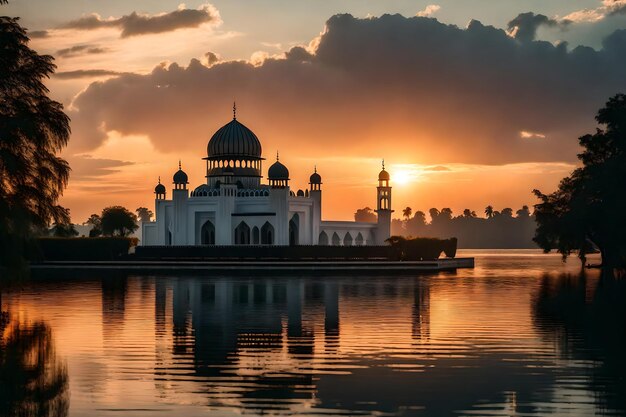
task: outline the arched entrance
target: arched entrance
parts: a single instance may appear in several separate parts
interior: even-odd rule
[[[260,242],[260,235],[259,228],[256,226],[254,226],[252,230],[252,243],[255,244],[259,244]]]
[[[334,246],[338,246],[341,244],[341,240],[339,236],[336,232],[334,232],[332,238],[332,245]]]
[[[268,222],[267,222],[262,226],[261,231],[261,244],[267,244],[271,245],[274,244],[274,227]]]
[[[325,233],[327,232],[322,231],[319,236],[318,243],[320,245],[322,245],[327,246],[329,242],[328,237],[329,236]]]
[[[290,246],[294,246],[299,244],[299,216],[296,212],[292,218],[289,223],[289,244]]]
[[[213,223],[208,219],[203,225],[200,232],[201,236],[201,245],[215,245],[215,227]]]
[[[352,246],[353,242],[353,239],[350,233],[348,232],[347,232],[344,238],[343,243],[344,246]]]
[[[250,227],[246,223],[242,221],[235,229],[235,245],[243,245],[250,244]]]
[[[358,246],[362,246],[364,244],[364,240],[363,236],[360,231],[355,240],[355,244]]]

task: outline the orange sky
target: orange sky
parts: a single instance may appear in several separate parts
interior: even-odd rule
[[[267,16],[274,26],[252,24],[245,10],[232,10],[227,3],[175,5],[164,1],[145,10],[117,4],[107,9],[83,5],[65,17],[50,9],[48,17],[33,8],[9,4],[7,12],[21,15],[33,34],[32,46],[40,52],[55,55],[58,72],[48,83],[53,97],[63,103],[72,120],[72,139],[64,154],[74,170],[61,204],[70,208],[73,221],[79,224],[108,205],[153,208],[153,190],[159,175],[168,189],[180,158],[193,188],[204,182],[206,146],[212,134],[231,119],[232,100],[238,100],[238,119],[256,133],[262,143],[266,170],[279,150],[282,162],[290,169],[292,190],[305,188],[315,165],[323,178],[323,218],[351,220],[356,209],[374,205],[376,180],[383,157],[390,172],[396,217],[406,205],[416,210],[449,207],[457,214],[467,207],[481,214],[486,206],[519,208],[536,202],[530,191],[535,188],[550,192],[576,165],[577,137],[595,129],[594,113],[611,95],[626,88],[620,63],[626,60],[622,51],[626,41],[611,30],[621,25],[622,18],[590,0],[584,5],[596,14],[592,21],[563,1],[540,15],[519,15],[512,3],[498,11],[498,18],[465,6],[420,4],[418,9],[408,13],[407,4],[391,3],[387,6],[400,8],[404,15],[369,14],[360,3],[345,3],[352,15],[336,15],[321,8],[306,19],[300,15],[301,24],[284,27],[279,15]],[[593,44],[596,49],[578,47],[557,40]],[[587,35],[593,28],[605,38]],[[570,16],[571,23],[566,25],[560,16]],[[140,18],[128,17],[136,10]]]

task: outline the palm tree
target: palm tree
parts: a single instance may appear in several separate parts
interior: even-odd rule
[[[0,164],[0,259],[8,262],[22,259],[21,249],[26,241],[33,237],[35,233],[45,231],[50,223],[67,224],[69,220],[67,211],[58,205],[58,200],[68,181],[70,168],[66,161],[56,155],[66,146],[70,134],[69,119],[62,110],[62,105],[50,99],[44,82],[54,71],[53,56],[40,55],[28,47],[29,39],[25,29],[18,24],[18,19],[0,15],[0,44],[2,48],[0,59]]]
[[[488,205],[485,209],[485,211],[484,212],[487,218],[492,218],[494,215],[494,210],[492,206],[490,205]]]
[[[412,210],[411,207],[406,207],[402,212],[403,215],[407,221],[409,220],[412,214]]]

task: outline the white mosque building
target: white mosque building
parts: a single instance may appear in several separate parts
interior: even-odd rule
[[[253,132],[237,120],[234,108],[232,121],[222,127],[213,135],[208,144],[206,162],[206,183],[200,185],[190,192],[188,177],[179,164],[179,169],[173,176],[173,187],[171,199],[167,199],[167,189],[160,181],[155,188],[155,221],[142,223],[142,246],[187,245],[383,245],[390,235],[391,219],[391,192],[389,173],[383,168],[378,177],[377,198],[377,223],[322,220],[322,179],[317,170],[310,176],[309,189],[295,192],[290,189],[289,171],[276,155],[276,160],[267,171],[268,184],[262,184],[262,149],[260,141]]]

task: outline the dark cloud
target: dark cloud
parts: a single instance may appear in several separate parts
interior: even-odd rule
[[[67,79],[92,78],[96,77],[113,76],[117,76],[122,75],[128,73],[124,73],[110,70],[98,69],[91,69],[87,70],[79,70],[60,72],[55,73],[53,77],[66,80]]]
[[[540,26],[555,27],[559,27],[563,28],[570,24],[571,22],[567,20],[560,21],[549,18],[542,14],[537,14],[530,12],[525,13],[521,13],[514,19],[508,22],[508,29],[510,34],[516,39],[523,42],[535,41],[537,31]]]
[[[293,60],[301,62],[312,61],[313,55],[304,48],[299,46],[298,47],[294,47],[286,53],[286,58],[289,60]]]
[[[211,52],[208,52],[204,54],[208,65],[210,66],[218,62],[219,62],[220,59],[219,58],[215,53]]]
[[[174,11],[166,13],[154,15],[146,15],[135,12],[118,18],[103,19],[97,14],[88,15],[64,24],[61,28],[67,29],[90,30],[112,27],[121,29],[121,37],[126,37],[167,32],[183,28],[194,28],[206,23],[219,21],[219,14],[211,5],[204,5],[197,9],[188,9],[181,7]]]
[[[101,177],[115,173],[120,171],[119,168],[135,164],[132,162],[113,159],[95,158],[90,155],[75,155],[67,158],[72,168],[71,176],[71,180],[79,180],[92,179],[97,177]]]
[[[107,52],[109,50],[106,48],[100,47],[97,45],[92,45],[86,44],[84,45],[78,45],[68,48],[61,49],[56,52],[54,56],[67,58],[87,54],[98,54]]]
[[[38,30],[34,31],[30,31],[29,30],[28,35],[31,39],[40,38],[45,38],[49,36],[49,32],[45,30]]]
[[[208,67],[193,59],[186,68],[175,64],[156,67],[150,74],[121,76],[92,84],[74,100],[75,112],[71,112],[74,134],[72,147],[87,149],[98,147],[106,137],[106,131],[147,135],[158,149],[170,152],[182,150],[201,152],[212,132],[228,121],[233,98],[237,98],[238,118],[258,134],[267,150],[280,147],[282,154],[383,156],[395,154],[425,164],[452,162],[495,164],[518,162],[573,161],[578,150],[577,137],[595,128],[594,114],[612,94],[626,90],[624,38],[611,36],[601,51],[578,46],[569,52],[565,44],[556,46],[547,42],[518,42],[502,30],[473,21],[464,29],[440,23],[436,19],[393,15],[362,19],[340,14],[330,19],[313,55],[300,48],[287,53],[288,59],[268,59],[257,67],[244,62],[223,62]],[[542,133],[547,139],[532,141],[520,137],[522,131]]]

